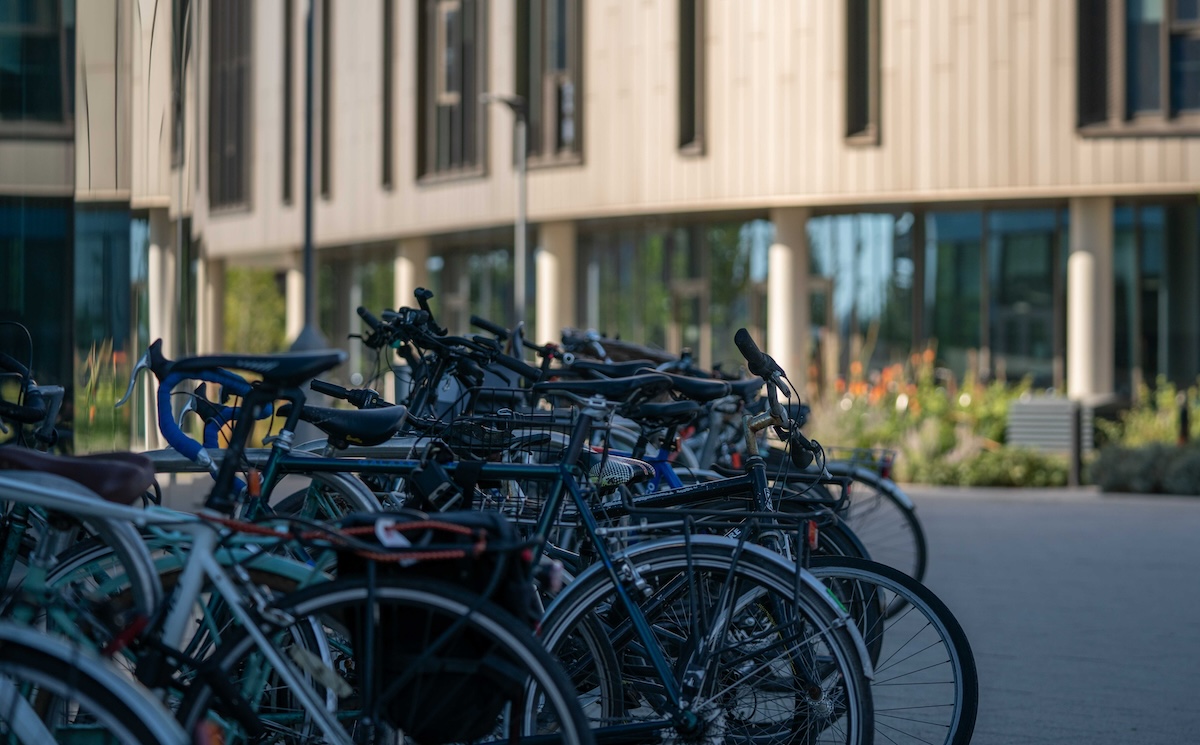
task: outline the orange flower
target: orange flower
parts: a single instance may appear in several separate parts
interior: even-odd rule
[[[928,348],[924,350],[922,357],[925,364],[932,365],[935,360],[935,354],[932,348]]]

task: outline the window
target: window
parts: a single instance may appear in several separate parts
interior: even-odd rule
[[[846,137],[853,142],[864,144],[878,144],[880,137],[879,127],[880,45],[879,0],[846,0]]]
[[[21,122],[20,131],[27,131],[32,123],[35,128],[59,130],[68,135],[69,128],[64,127],[73,117],[75,32],[74,4],[53,0],[0,1],[0,129],[12,129],[8,124]]]
[[[705,41],[704,0],[679,0],[679,132],[678,145],[683,152],[700,154],[704,152],[705,68]]]
[[[581,129],[582,117],[580,110],[582,73],[581,68],[582,25],[580,0],[520,0],[518,7],[518,50],[522,51],[518,62],[517,92],[528,102],[528,151],[535,161],[548,162],[562,161],[579,162],[582,151]]]
[[[284,0],[283,37],[283,50],[282,69],[283,73],[282,132],[282,177],[281,192],[284,203],[291,203],[293,199],[295,135],[294,71],[295,43],[295,0]]]
[[[485,73],[484,28],[485,3],[475,0],[423,0],[420,4],[420,27],[425,32],[418,34],[419,56],[419,83],[418,158],[420,176],[482,173],[483,134],[480,125],[482,106],[479,100]]]
[[[172,31],[173,35],[172,62],[172,113],[173,117],[171,159],[171,165],[177,167],[183,164],[184,107],[184,85],[183,74],[187,58],[190,53],[191,4],[190,0],[174,0],[172,7]]]
[[[1167,134],[1186,129],[1190,133],[1200,131],[1200,4],[1195,0],[1078,0],[1078,120],[1085,133],[1123,133],[1144,134],[1156,131]]]
[[[213,208],[248,206],[251,155],[250,98],[251,79],[250,58],[252,4],[233,0],[211,0],[210,7],[209,154],[208,180],[209,202]]]
[[[329,199],[331,195],[332,175],[333,83],[333,50],[332,46],[333,26],[332,0],[322,0],[320,15],[320,55],[321,67],[320,90],[320,194],[322,198]]]
[[[386,188],[392,188],[394,181],[393,165],[394,155],[393,131],[394,125],[393,108],[395,104],[394,93],[395,37],[394,31],[395,17],[395,0],[383,0],[382,78],[382,94],[381,98],[382,116],[382,141],[381,154],[382,164],[381,183]]]

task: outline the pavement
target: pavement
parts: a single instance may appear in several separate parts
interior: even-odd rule
[[[1133,744],[1200,743],[1200,497],[1102,494],[1094,488],[1038,489],[980,489],[906,485],[928,536],[930,558],[926,584],[945,601],[960,620],[973,647],[980,675],[980,706],[973,744],[1019,745],[1025,743]]]

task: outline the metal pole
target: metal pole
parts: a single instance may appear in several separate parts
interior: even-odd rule
[[[526,304],[527,251],[526,242],[526,196],[527,174],[526,162],[527,154],[527,126],[525,112],[520,109],[514,109],[515,119],[515,146],[517,150],[517,211],[514,240],[515,265],[514,302],[516,314],[516,324],[520,325],[525,320]]]
[[[313,133],[314,31],[315,0],[309,0],[306,24],[305,130],[304,147],[304,223],[303,250],[304,292],[304,325],[291,348],[296,351],[322,349],[328,345],[317,327],[317,308],[315,294],[316,271],[313,243]]]

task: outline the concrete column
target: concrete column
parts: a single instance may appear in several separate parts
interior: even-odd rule
[[[179,354],[174,339],[178,323],[177,266],[177,249],[174,245],[174,230],[166,209],[154,209],[149,214],[148,282],[149,308],[148,324],[150,340],[163,339],[164,353],[171,359]]]
[[[177,250],[174,244],[174,230],[166,209],[154,209],[149,212],[149,241],[147,263],[147,281],[149,313],[147,321],[150,341],[163,340],[163,354],[172,359],[179,356],[179,350],[175,342],[178,314],[178,301],[176,275]],[[153,376],[144,376],[148,383],[145,389],[145,398],[142,403],[142,412],[145,417],[146,448],[153,449],[164,447],[157,424],[157,382]],[[136,350],[139,357],[144,350]]]
[[[535,255],[536,285],[536,320],[530,341],[539,344],[561,341],[561,328],[578,326],[577,319],[576,287],[577,277],[577,231],[575,222],[566,221],[539,225],[539,245]]]
[[[811,211],[806,208],[773,209],[769,215],[775,229],[775,240],[768,251],[767,334],[764,351],[771,355],[785,370],[802,395],[806,387],[811,348],[809,297],[809,247],[806,226]],[[764,340],[757,340],[761,346]]]
[[[285,336],[289,343],[294,342],[303,329],[305,322],[305,296],[303,261],[303,254],[295,251],[288,259],[285,271]]]
[[[1113,392],[1114,362],[1114,331],[1115,327],[1113,261],[1114,248],[1113,225],[1113,200],[1108,197],[1078,198],[1070,200],[1070,245],[1067,269],[1067,349],[1066,372],[1068,396],[1073,399],[1089,399],[1108,395]]]
[[[430,254],[430,241],[425,237],[401,240],[396,245],[394,259],[394,307],[417,307],[414,292],[418,287],[427,287],[429,280],[427,265]]]

